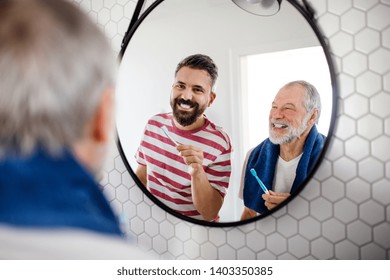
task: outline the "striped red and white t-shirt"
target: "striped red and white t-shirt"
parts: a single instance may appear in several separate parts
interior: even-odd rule
[[[148,190],[169,207],[184,215],[199,219],[203,219],[196,209],[192,201],[191,184],[191,177],[188,171],[188,167],[176,149],[174,144],[164,133],[161,127],[166,126],[170,134],[175,141],[181,144],[196,146],[202,149],[204,158],[203,161],[203,167],[210,183],[224,198],[228,189],[231,170],[231,158],[232,148],[229,136],[219,127],[215,125],[206,118],[205,124],[199,129],[188,131],[179,129],[175,127],[172,113],[155,115],[147,123],[140,145],[136,154],[136,159],[138,164],[146,166],[147,170]]]

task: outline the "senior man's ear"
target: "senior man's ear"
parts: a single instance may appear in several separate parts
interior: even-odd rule
[[[309,125],[313,125],[317,122],[319,111],[318,109],[314,109],[313,112],[312,112],[308,122]]]
[[[114,115],[114,89],[110,87],[104,91],[102,95],[96,111],[92,121],[92,135],[93,139],[97,142],[107,142],[112,134]]]

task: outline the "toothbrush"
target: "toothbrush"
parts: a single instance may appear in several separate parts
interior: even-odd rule
[[[162,126],[161,128],[166,136],[177,146],[179,145],[171,136],[169,133],[169,132],[166,126]]]
[[[253,169],[250,169],[251,174],[255,177],[260,186],[264,192],[264,193],[269,194],[269,191],[268,190],[260,179],[257,175],[256,171],[252,168]]]

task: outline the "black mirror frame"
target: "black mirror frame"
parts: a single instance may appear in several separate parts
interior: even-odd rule
[[[326,140],[323,148],[313,168],[303,182],[299,190],[275,208],[260,216],[244,220],[231,222],[212,222],[195,219],[181,214],[170,208],[159,200],[146,189],[138,178],[127,160],[117,132],[117,147],[126,168],[137,185],[143,192],[146,196],[165,211],[180,219],[196,224],[211,227],[227,227],[243,225],[259,220],[274,213],[284,207],[302,191],[311,179],[319,167],[323,159],[330,144],[334,131],[338,109],[338,101],[339,93],[334,63],[331,56],[330,48],[326,40],[314,17],[315,11],[306,0],[302,0],[302,5],[296,0],[285,0],[297,9],[310,25],[321,45],[327,61],[329,69],[332,88],[332,110],[330,123]],[[127,31],[124,36],[119,55],[120,62],[132,37],[145,18],[160,4],[166,0],[156,0],[141,14],[143,8],[146,0],[138,0],[137,4],[135,9]]]

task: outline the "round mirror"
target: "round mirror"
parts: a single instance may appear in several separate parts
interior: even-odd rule
[[[315,86],[320,94],[322,105],[321,116],[317,125],[318,131],[326,136],[332,135],[336,109],[336,88],[334,71],[329,51],[319,30],[307,9],[293,1],[282,1],[280,11],[275,16],[263,17],[251,14],[241,9],[231,0],[166,0],[154,2],[135,23],[127,35],[127,41],[123,48],[116,93],[117,101],[117,113],[116,120],[119,150],[127,168],[134,180],[148,197],[169,213],[188,221],[209,226],[225,226],[236,225],[256,220],[273,212],[282,207],[297,195],[298,191],[272,210],[255,218],[241,221],[240,217],[244,207],[243,200],[240,196],[242,170],[248,151],[257,145],[269,136],[269,114],[275,96],[283,85],[294,80],[304,80]],[[212,58],[219,70],[215,91],[216,97],[211,106],[206,109],[205,114],[209,120],[224,130],[230,138],[233,149],[231,156],[231,171],[228,185],[224,194],[218,222],[206,221],[180,213],[150,193],[135,174],[138,164],[135,157],[149,119],[154,115],[171,112],[170,99],[172,86],[175,82],[175,70],[180,60],[194,54],[204,54]],[[329,143],[329,137],[327,137],[317,160],[310,171],[300,184],[299,191],[304,187],[317,168]]]

